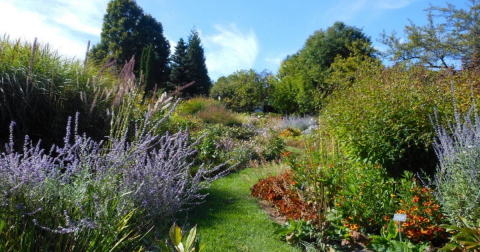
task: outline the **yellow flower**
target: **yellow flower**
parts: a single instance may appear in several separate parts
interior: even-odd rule
[[[394,197],[395,197],[395,194],[392,194],[389,196]]]

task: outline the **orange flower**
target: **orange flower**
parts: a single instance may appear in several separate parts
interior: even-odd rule
[[[426,208],[425,211],[428,213],[426,214],[432,215],[432,210],[430,208]]]
[[[359,227],[359,225],[357,224],[350,224],[350,230],[354,231],[358,231]]]
[[[415,195],[413,200],[411,201],[414,203],[418,202],[420,198],[418,195]]]

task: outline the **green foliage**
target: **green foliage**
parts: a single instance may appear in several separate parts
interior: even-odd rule
[[[178,113],[184,115],[184,116],[189,115],[194,115],[201,111],[202,111],[214,106],[220,106],[220,105],[219,101],[202,97],[197,97],[195,98],[189,99],[182,103],[177,110]]]
[[[193,29],[188,39],[187,55],[188,63],[188,69],[187,76],[184,78],[190,81],[195,81],[195,84],[187,88],[183,91],[186,95],[191,97],[193,96],[208,95],[211,86],[211,82],[206,65],[204,51],[198,31],[195,29]]]
[[[149,14],[145,14],[140,6],[133,0],[111,0],[108,5],[107,12],[104,17],[101,35],[101,42],[93,47],[91,55],[97,62],[104,62],[110,58],[116,59],[121,66],[130,60],[133,56],[144,58],[141,53],[145,51],[145,55],[150,55],[149,63],[145,62],[144,69],[140,68],[140,64],[136,64],[134,69],[138,72],[138,70],[149,71],[149,79],[155,83],[147,83],[146,91],[152,90],[157,83],[159,88],[166,88],[166,84],[169,76],[168,58],[170,51],[170,46],[163,34],[163,28],[161,23],[157,21]],[[151,46],[151,53],[144,50]]]
[[[311,221],[297,220],[291,219],[284,224],[276,229],[274,233],[279,236],[281,240],[283,240],[292,245],[296,244],[300,241],[311,241],[316,239],[316,232],[315,227]]]
[[[107,110],[111,105],[112,99],[115,94],[111,89],[116,78],[108,70],[108,65],[102,69],[91,61],[83,65],[80,61],[61,56],[49,46],[26,42],[19,40],[11,40],[8,36],[0,37],[0,147],[8,141],[8,127],[13,120],[16,124],[15,139],[20,140],[27,134],[35,141],[42,139],[44,146],[49,146],[54,143],[62,142],[63,134],[68,116],[72,116],[79,111],[86,123],[80,125],[79,132],[85,132],[95,139],[101,139],[108,134],[109,118]]]
[[[455,232],[455,234],[452,238],[450,242],[446,244],[442,251],[460,251],[460,249],[464,249],[467,251],[480,251],[480,219],[473,223],[464,218],[460,216],[456,216],[462,221],[462,226],[448,225],[442,225],[442,227],[446,228],[447,232]]]
[[[447,3],[447,7],[432,6],[426,10],[427,12],[428,23],[424,26],[417,26],[411,20],[409,25],[405,26],[405,34],[408,39],[404,42],[393,32],[389,37],[384,31],[380,41],[390,47],[387,53],[395,60],[408,61],[413,61],[424,65],[431,68],[449,68],[452,60],[462,60],[467,67],[474,63],[472,60],[477,57],[480,49],[479,38],[479,29],[478,22],[480,5],[478,0],[470,0],[470,10],[457,9],[452,3]],[[435,22],[437,18],[441,18],[445,21],[438,23]]]
[[[396,239],[398,236],[398,229],[396,224],[394,220],[390,221],[386,227],[387,228],[383,227],[382,228],[380,232],[380,236],[378,235],[374,235],[370,236],[372,239],[370,243],[370,247],[374,249],[379,251],[383,251],[391,245],[392,240]]]
[[[283,113],[313,113],[322,107],[324,98],[330,94],[335,88],[338,81],[338,77],[334,77],[337,81],[328,80],[331,66],[335,61],[339,62],[343,59],[354,56],[360,61],[374,57],[374,51],[371,45],[370,39],[359,28],[348,26],[341,22],[337,22],[326,30],[319,30],[309,37],[304,46],[300,51],[284,60],[276,76],[270,80],[271,87],[269,104],[277,110]],[[334,70],[338,71],[345,71],[347,62],[343,62],[343,69],[337,64]]]
[[[157,68],[156,64],[155,55],[153,50],[153,46],[151,44],[148,46],[143,48],[141,56],[140,69],[140,70],[143,74],[144,82],[145,82],[145,86],[144,90],[149,91],[153,90],[155,88],[155,84],[160,82],[159,81],[158,77],[155,72]]]
[[[222,124],[228,126],[237,126],[241,125],[240,120],[229,110],[222,104],[217,100],[201,97],[197,97],[188,100],[182,104],[179,108],[178,113],[184,116],[188,116],[190,117],[194,116],[200,120],[204,123],[209,124]]]
[[[329,73],[327,77],[326,82],[330,85],[333,90],[341,90],[349,87],[355,82],[357,73],[362,67],[367,67],[372,66],[381,67],[382,64],[380,60],[371,56],[374,52],[373,49],[369,43],[359,40],[361,41],[354,41],[351,45],[347,45],[351,51],[349,57],[343,57],[338,54],[334,61],[330,66]]]
[[[434,106],[442,116],[446,108],[450,107],[451,98],[448,86],[448,79],[444,79],[441,73],[429,71],[422,67],[414,67],[408,68],[400,65],[385,69],[373,63],[360,68],[355,81],[350,88],[335,92],[329,100],[328,104],[322,112],[320,118],[320,123],[337,138],[348,157],[356,162],[360,162],[368,164],[379,164],[387,169],[391,174],[399,176],[405,169],[417,172],[421,169],[431,173],[436,165],[436,159],[431,145],[434,131],[429,118],[433,113]]]
[[[204,244],[200,245],[200,241],[197,237],[197,229],[195,225],[190,231],[189,234],[185,237],[186,241],[184,244],[182,241],[183,237],[181,228],[174,223],[170,229],[169,234],[174,250],[170,247],[166,245],[167,243],[160,241],[159,244],[160,251],[165,252],[171,252],[175,251],[180,252],[199,252],[203,251],[205,246]]]
[[[397,191],[395,186],[395,182],[392,178],[388,178],[386,170],[379,166],[367,166],[357,165],[343,171],[343,176],[338,178],[342,180],[337,182],[340,187],[335,196],[335,207],[342,219],[343,224],[347,231],[354,231],[374,233],[379,231],[381,227],[389,221],[390,217],[397,210]]]
[[[143,210],[135,208],[127,193],[119,195],[115,194],[115,185],[119,180],[118,176],[110,176],[100,180],[92,180],[89,172],[79,173],[73,182],[69,185],[59,179],[52,179],[32,188],[25,184],[15,189],[4,199],[10,203],[0,207],[0,220],[4,229],[0,236],[0,250],[5,251],[137,251],[142,249],[142,240],[148,233],[150,227],[142,220]],[[79,226],[79,230],[67,232],[53,232],[62,229],[74,229]],[[93,227],[90,223],[95,223]]]
[[[268,81],[270,74],[265,71],[258,73],[251,69],[247,71],[246,70],[238,71],[226,77],[220,77],[210,90],[210,96],[214,99],[219,98],[228,108],[238,112],[251,112],[258,108],[263,108],[267,93]]]
[[[190,62],[187,54],[188,46],[181,37],[175,48],[175,51],[171,57],[171,65],[172,69],[170,75],[170,81],[172,86],[176,89],[192,81],[188,79],[190,68],[191,62]]]
[[[309,113],[313,112],[319,107],[318,102],[318,98],[321,98],[321,95],[307,75],[306,65],[297,53],[289,57],[283,61],[277,74],[269,79],[269,95],[268,104],[274,108],[277,111],[284,114],[297,113]]]
[[[291,246],[279,240],[276,236],[272,235],[275,230],[273,222],[258,205],[257,200],[250,196],[250,187],[256,183],[259,177],[259,173],[264,171],[263,168],[247,168],[216,181],[206,192],[208,195],[205,203],[197,207],[188,214],[189,222],[198,224],[198,232],[201,233],[202,242],[208,245],[204,251],[253,251],[298,252],[302,251],[301,249]]]
[[[376,251],[395,252],[399,251],[408,252],[423,252],[428,247],[428,243],[422,243],[414,244],[407,240],[402,242],[395,240],[398,236],[398,227],[396,227],[396,223],[393,221],[389,221],[387,228],[383,227],[380,233],[380,236],[376,235],[372,235],[371,238],[373,238],[370,243],[369,247]]]

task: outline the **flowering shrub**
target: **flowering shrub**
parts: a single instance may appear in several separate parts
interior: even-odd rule
[[[183,131],[170,135],[157,136],[151,134],[163,120],[155,121],[148,131],[146,125],[152,125],[146,121],[141,128],[136,128],[133,141],[127,141],[126,136],[118,139],[110,139],[108,145],[78,134],[78,115],[72,132],[69,121],[63,146],[53,146],[48,153],[39,144],[35,145],[26,137],[22,155],[15,151],[12,134],[4,152],[0,154],[0,193],[1,197],[0,214],[6,233],[0,237],[0,244],[7,244],[6,250],[16,250],[26,248],[34,250],[50,251],[57,247],[75,247],[82,251],[96,242],[95,248],[113,248],[125,251],[138,250],[140,241],[149,228],[155,225],[154,220],[163,220],[202,202],[206,195],[200,192],[226,172],[217,173],[221,166],[207,170],[202,164],[194,175],[190,173],[193,163],[188,160],[196,152],[194,146],[199,142],[190,143],[188,133]],[[217,176],[207,176],[215,172]],[[62,238],[54,237],[61,233]],[[148,113],[144,121],[149,120]],[[9,130],[13,131],[13,123]]]
[[[411,173],[406,173],[404,177],[399,181],[400,189],[398,190],[400,198],[399,201],[399,209],[397,213],[407,214],[407,221],[402,224],[401,230],[403,234],[413,242],[432,241],[438,244],[443,243],[447,237],[445,230],[439,226],[445,221],[445,217],[441,211],[440,206],[433,195],[433,190],[425,187],[420,187],[416,177],[415,179]]]
[[[433,183],[437,186],[434,194],[448,216],[450,223],[459,226],[462,224],[458,216],[464,217],[470,222],[480,219],[480,123],[477,111],[475,106],[462,118],[457,109],[455,99],[454,104],[455,109],[454,114],[455,120],[454,124],[447,124],[446,127],[440,124],[436,115],[434,124],[437,136],[434,146],[439,162]]]
[[[395,188],[395,182],[392,178],[388,178],[386,170],[382,167],[378,165],[374,166],[356,165],[348,170],[340,177],[342,181],[339,181],[340,188],[335,196],[335,207],[338,212],[343,218],[344,227],[349,231],[354,231],[376,233],[389,221],[396,208],[396,204],[397,192]]]

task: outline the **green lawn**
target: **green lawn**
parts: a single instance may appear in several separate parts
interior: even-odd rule
[[[250,187],[266,174],[260,174],[259,169],[249,168],[232,174],[215,182],[208,191],[209,194],[205,203],[195,208],[189,216],[189,223],[198,225],[198,232],[201,236],[202,242],[206,245],[205,252],[214,251],[251,251],[256,252],[271,251],[275,252],[290,251],[302,251],[277,239],[273,234],[275,228],[274,224],[264,212],[260,208],[254,198],[250,196]]]

